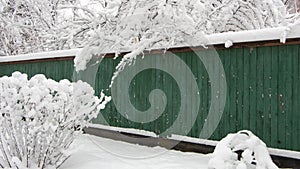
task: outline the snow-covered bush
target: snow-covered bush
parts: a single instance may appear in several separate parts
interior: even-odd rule
[[[250,131],[244,130],[234,134],[229,134],[218,143],[215,149],[209,162],[209,168],[212,169],[256,169],[279,169],[273,162],[271,158],[265,143],[262,141]],[[242,151],[241,157],[238,157],[237,151]]]
[[[92,87],[86,83],[81,81],[72,83],[67,80],[62,80],[59,82],[49,79],[40,74],[35,76],[28,80],[27,75],[16,72],[10,77],[5,76],[0,78],[0,168],[58,168],[70,155],[67,150],[77,134],[81,133],[81,129],[87,124],[87,121],[97,116],[100,110],[105,108],[105,104],[111,99],[101,94],[100,98],[94,96],[94,91]]]

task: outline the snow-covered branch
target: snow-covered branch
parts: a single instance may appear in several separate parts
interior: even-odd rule
[[[171,46],[186,44],[191,45],[195,44],[200,45],[205,45],[205,40],[203,34],[211,34],[223,32],[259,29],[283,26],[287,26],[289,21],[286,15],[286,8],[281,0],[214,0],[208,1],[194,0],[190,1],[168,0],[162,0],[152,1],[142,0],[136,1],[121,0],[111,3],[107,2],[107,8],[102,9],[108,14],[103,14],[110,18],[95,29],[90,29],[89,34],[85,39],[87,43],[83,49],[76,57],[74,61],[77,72],[85,69],[92,56],[96,54],[116,53],[117,56],[120,52],[128,52],[121,61],[117,67],[113,79],[127,64],[131,64],[138,55],[142,55],[145,50],[150,50],[154,48],[166,49]],[[93,47],[93,50],[88,49]]]
[[[116,52],[123,50],[133,50],[133,46],[145,36],[151,36],[151,32],[158,32],[165,39],[166,31],[169,33],[175,29],[175,32],[180,29],[184,32],[190,29],[194,32],[202,32],[209,34],[224,32],[266,28],[270,27],[285,26],[289,23],[294,22],[300,18],[295,16],[295,12],[299,6],[299,1],[295,0],[214,0],[207,1],[199,0],[159,0],[155,1],[137,0],[116,0],[112,1],[102,0],[90,0],[87,2],[76,0],[42,0],[37,3],[33,0],[11,0],[13,1],[0,0],[0,20],[4,21],[0,26],[1,31],[0,40],[0,55],[10,55],[51,50],[66,49],[93,46],[97,46],[102,49],[98,52]],[[153,46],[167,46],[165,43],[171,44],[182,37],[171,37],[177,33],[170,33],[169,40],[163,39],[160,43],[154,43]],[[9,29],[8,25],[24,25]]]

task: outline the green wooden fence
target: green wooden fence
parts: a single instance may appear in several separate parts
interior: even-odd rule
[[[290,45],[267,46],[261,47],[247,47],[224,49],[218,49],[217,51],[224,67],[227,84],[227,90],[226,103],[222,117],[220,122],[210,139],[218,140],[230,133],[243,129],[247,129],[252,131],[262,139],[270,147],[294,150],[300,151],[300,73],[300,44],[292,44]],[[105,119],[110,125],[122,127],[129,127],[153,131],[157,133],[162,133],[170,127],[178,116],[181,104],[179,86],[171,75],[161,70],[153,69],[148,69],[137,74],[131,82],[129,89],[130,100],[134,107],[140,111],[145,111],[151,106],[148,99],[150,92],[154,89],[160,89],[164,91],[167,99],[166,108],[161,116],[157,119],[151,122],[145,123],[138,123],[129,120],[118,112],[113,100],[108,104],[106,108],[102,113]],[[193,126],[188,135],[194,137],[198,137],[207,116],[211,102],[211,82],[205,67],[201,61],[193,51],[181,52],[179,51],[174,53],[188,65],[195,77],[198,85],[200,101],[198,116]],[[26,73],[30,76],[40,73],[45,74],[48,78],[52,78],[56,80],[65,79],[73,79],[73,60],[53,60],[40,62],[0,63],[0,76],[9,75],[15,71],[20,71]],[[120,59],[104,58],[100,64],[98,69],[94,87],[98,95],[103,88],[106,94],[110,94],[110,81],[116,66]],[[195,106],[194,100],[186,100],[184,104],[188,104],[186,113],[191,113],[189,107]],[[176,66],[172,63],[160,63],[167,67]],[[95,123],[103,123],[99,118],[92,121]],[[127,106],[125,101],[120,103],[122,107]],[[210,68],[215,70],[214,63],[211,63]],[[183,117],[182,121],[191,120]],[[182,80],[187,79],[183,75]],[[180,66],[177,71],[181,71]]]

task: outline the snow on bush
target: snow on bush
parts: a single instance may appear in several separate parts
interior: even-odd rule
[[[218,143],[215,149],[209,162],[209,169],[248,169],[254,168],[259,169],[279,169],[273,162],[270,156],[265,143],[262,141],[250,131],[244,130],[234,134],[229,134]],[[237,151],[242,151],[241,157],[238,157]]]
[[[16,72],[10,77],[5,76],[0,78],[0,168],[57,168],[71,155],[67,150],[77,134],[81,133],[81,129],[86,126],[87,121],[97,116],[100,110],[105,108],[105,104],[111,99],[101,94],[100,98],[94,96],[94,91],[92,87],[86,83],[81,81],[73,83],[67,80],[62,80],[59,82],[49,79],[40,74],[36,75],[29,80],[27,79],[27,75]]]

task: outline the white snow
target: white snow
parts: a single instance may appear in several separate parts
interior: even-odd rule
[[[255,42],[261,41],[276,40],[280,40],[281,43],[285,43],[285,39],[300,38],[300,25],[292,25],[294,26],[287,27],[283,27],[271,28],[256,30],[248,30],[236,32],[233,32],[219,33],[208,35],[206,37],[210,45],[223,44],[227,44],[225,43],[229,40],[233,43]]]
[[[209,159],[209,155],[205,155],[196,153],[191,153],[169,150],[159,147],[154,147],[154,148],[143,146],[131,144],[127,143],[89,135],[84,135],[76,139],[72,147],[79,149],[59,168],[62,169],[203,169],[207,168],[207,163]],[[115,153],[117,151],[123,151],[122,155]],[[157,154],[154,157],[153,154]]]
[[[131,134],[135,134],[144,136],[157,137],[159,136],[157,135],[153,132],[142,130],[131,128],[123,128],[111,126],[98,124],[90,124],[92,123],[88,124],[88,127],[92,127],[102,129],[111,130],[109,131],[125,132]]]
[[[242,169],[246,168],[269,169],[279,169],[273,162],[271,158],[265,143],[252,133],[251,131],[244,130],[233,134],[229,134],[218,143],[212,155],[212,157],[209,161],[209,168],[214,169],[235,168]],[[240,150],[242,150],[241,159],[238,159],[238,154],[235,152]],[[254,167],[253,163],[257,164]]]
[[[231,40],[227,40],[225,43],[225,48],[228,48],[232,46],[233,44],[233,43]]]
[[[284,157],[291,158],[299,159],[300,161],[300,152],[296,151],[287,150],[279,149],[272,148],[268,148],[268,150],[270,153],[270,154]]]
[[[100,110],[104,109],[106,103],[110,101],[110,97],[105,96],[102,92],[100,97],[94,96],[94,89],[88,84],[82,81],[72,82],[65,79],[58,82],[51,79],[47,79],[44,75],[38,74],[29,79],[27,75],[19,72],[14,72],[11,77],[6,76],[0,77],[0,153],[0,166],[6,168],[10,167],[15,168],[49,168],[59,166],[69,155],[66,150],[77,134],[82,133],[81,129],[86,126],[87,122],[97,116]]]
[[[271,40],[278,40],[282,43],[285,43],[286,39],[300,38],[300,24],[296,24],[288,27],[269,28],[257,30],[250,30],[235,32],[215,33],[217,34],[205,35],[205,37],[208,41],[207,45],[214,45],[223,44],[229,46],[229,42],[233,44],[239,43],[252,42],[266,41]],[[67,57],[73,57],[84,49],[78,48],[76,49],[66,50],[47,52],[36,53],[20,55],[0,57],[0,62],[7,62],[20,61],[40,59],[54,58]],[[171,48],[188,47],[183,45],[174,45],[169,47]],[[109,51],[104,51],[107,53],[112,53],[116,52],[113,48]],[[156,50],[162,48],[157,47],[147,50]],[[124,49],[119,52],[128,52],[129,50]],[[200,47],[203,44],[199,44]]]
[[[216,146],[218,143],[218,141],[203,139],[198,138],[194,138],[186,136],[176,135],[170,135],[172,136],[168,138],[178,141],[183,141],[191,143],[201,144],[211,146]]]
[[[109,130],[113,131],[122,132],[130,134],[134,134],[138,135],[154,137],[158,137],[160,136],[154,133],[154,132],[137,129],[131,128],[124,128],[111,126],[98,124],[88,124],[88,127],[92,127],[96,128]],[[216,146],[218,142],[219,141],[208,140],[206,139],[194,138],[186,136],[176,135],[177,134],[173,135],[173,134],[167,138],[177,141],[183,141],[191,143],[201,144],[205,145]]]
[[[292,22],[286,18],[286,9],[283,3],[279,0],[264,0],[242,1],[238,0],[222,1],[217,0],[209,1],[190,1],[184,0],[180,1],[176,0],[168,1],[155,1],[139,0],[119,3],[119,9],[116,16],[112,18],[110,22],[105,22],[95,29],[95,33],[89,37],[87,35],[87,44],[86,48],[93,47],[98,47],[100,50],[98,54],[102,54],[108,49],[117,55],[125,49],[131,51],[124,56],[118,65],[112,79],[117,76],[119,72],[123,71],[124,66],[132,64],[138,55],[142,55],[145,50],[157,48],[164,49],[169,49],[175,45],[198,46],[208,44],[204,35],[209,34],[232,31],[236,32],[243,30],[255,30],[274,27],[285,26]],[[77,71],[85,70],[86,66],[90,60],[92,53],[84,53],[84,55],[80,54],[75,56],[74,64]],[[285,31],[281,38],[283,43],[287,33]]]
[[[131,134],[135,134],[145,136],[156,137],[160,137],[153,132],[138,129],[130,128],[125,128],[110,126],[98,124],[88,124],[89,127],[93,127],[96,128],[109,130],[127,133]],[[216,146],[219,142],[219,141],[203,139],[199,138],[190,137],[186,136],[178,135],[175,134],[168,137],[170,139],[178,141],[183,141],[191,143],[201,144],[211,146]],[[272,148],[268,148],[268,150],[271,155],[275,155],[284,157],[291,158],[300,159],[300,152],[296,151],[280,149]]]
[[[231,134],[223,139],[218,145],[216,149],[216,153],[207,155],[196,153],[182,152],[173,150],[169,150],[159,147],[150,147],[132,144],[120,141],[117,141],[85,134],[77,138],[71,146],[73,150],[73,154],[59,169],[99,169],[97,168],[114,169],[118,168],[125,169],[134,169],[138,168],[147,169],[205,169],[209,168],[209,162],[215,164],[219,164],[218,158],[215,162],[218,151],[220,154],[219,158],[230,160],[237,158],[237,156],[233,154],[230,147],[234,145],[238,149],[246,145],[251,148],[245,150],[242,155],[244,161],[249,161],[253,160],[252,150],[258,152],[261,157],[255,156],[265,162],[270,162],[269,156],[265,154],[267,150],[263,142],[253,135],[250,135],[251,139],[244,135],[239,135],[237,140],[237,134]],[[129,129],[123,129],[112,127],[102,126],[103,129],[113,129],[117,131],[128,131],[141,133],[141,130]],[[236,162],[236,169],[245,169],[251,167],[244,162]],[[172,137],[184,140],[194,140],[179,136]],[[233,156],[226,156],[226,152],[231,155]],[[224,169],[226,164],[220,168]]]
[[[77,54],[76,53],[80,51],[79,47],[78,49],[62,50],[53,51],[47,52],[34,53],[18,55],[10,56],[6,56],[0,57],[0,62],[6,62],[21,61],[30,60],[43,59],[52,58],[69,57],[73,57]]]

